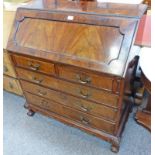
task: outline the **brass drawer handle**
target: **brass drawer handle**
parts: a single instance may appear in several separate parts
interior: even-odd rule
[[[28,62],[28,65],[30,69],[35,71],[39,70],[40,66],[40,64],[33,64],[32,62]]]
[[[80,108],[82,111],[88,112],[92,109],[89,107],[84,107],[84,105],[81,105]]]
[[[91,78],[89,77],[82,78],[79,74],[77,75],[76,76],[76,77],[79,83],[84,84],[92,83],[91,82]]]
[[[9,82],[9,86],[12,90],[14,88],[13,84]]]
[[[84,93],[81,89],[80,92],[79,92],[81,97],[84,98],[88,98],[92,95],[89,93]]]
[[[83,117],[80,118],[82,123],[86,125],[90,125],[90,120],[87,119]]]
[[[43,80],[44,79],[40,79],[40,80],[35,77],[32,77],[32,79],[35,83],[40,84]]]
[[[40,90],[38,90],[38,95],[42,95],[41,96],[47,95],[47,92],[44,92]]]
[[[7,66],[4,65],[3,68],[4,72],[8,72],[8,70]]]
[[[82,106],[80,107],[81,109],[82,110],[86,112],[90,111],[89,110],[89,109]]]

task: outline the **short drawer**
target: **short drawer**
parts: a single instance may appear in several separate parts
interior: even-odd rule
[[[12,65],[9,63],[4,63],[3,66],[3,74],[14,77],[16,78],[16,74],[14,69]]]
[[[3,78],[3,86],[4,90],[14,93],[19,95],[23,95],[20,85],[17,79],[12,78],[4,75]]]
[[[38,60],[31,58],[21,56],[17,55],[13,55],[13,58],[15,62],[15,65],[21,67],[35,71],[36,71],[52,75],[55,74],[54,64],[52,63],[50,63]]]
[[[118,96],[114,94],[112,94],[108,92],[96,89],[81,85],[77,84],[76,84],[58,79],[34,72],[33,72],[19,68],[16,68],[18,75],[21,79],[24,79],[44,86],[62,91],[79,97],[84,99],[93,101],[113,107],[117,107],[118,101]]]
[[[112,134],[114,133],[115,126],[116,124],[109,121],[107,121],[103,119],[101,119],[79,111],[62,105],[57,103],[54,103],[53,101],[39,97],[35,95],[29,94],[31,93],[26,93],[26,97],[28,101],[29,104],[32,104],[38,106],[42,108],[50,111],[63,116],[70,119],[80,123],[87,126],[98,129],[99,130]]]
[[[76,109],[87,113],[95,116],[102,117],[107,120],[116,121],[117,109],[110,108],[100,104],[96,104],[96,103],[81,99],[81,98],[76,97],[69,95],[66,94],[61,92],[46,88],[40,86],[32,83],[21,80],[21,82],[23,90],[39,96],[42,97],[49,99],[50,99],[57,102]]]
[[[118,92],[120,88],[120,84],[118,79],[117,78],[117,83],[115,84],[114,85],[115,79],[115,78],[111,76],[112,77],[105,75],[97,74],[92,72],[88,72],[76,69],[72,67],[64,66],[58,66],[59,73],[59,77],[76,82],[82,84],[95,87],[98,88],[99,88],[111,91],[114,89],[115,89],[116,92]],[[117,88],[113,88],[114,87],[115,87]],[[117,84],[117,86],[115,85]]]

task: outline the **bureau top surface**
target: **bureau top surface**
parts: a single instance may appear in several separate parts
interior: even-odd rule
[[[130,4],[112,3],[102,2],[91,0],[79,0],[81,1],[73,0],[34,0],[33,2],[28,5],[25,6],[25,8],[31,9],[35,9],[53,11],[72,12],[89,14],[93,14],[109,16],[121,16],[138,18],[142,16],[146,7],[146,5],[142,4]]]
[[[133,5],[115,4],[101,3],[104,5],[98,6],[98,2],[81,2],[57,1],[46,0],[42,2],[41,6],[35,8],[31,7],[30,9],[24,8],[19,8],[17,11],[13,27],[9,39],[7,47],[8,50],[13,52],[31,56],[38,58],[42,58],[48,61],[56,62],[79,67],[104,73],[112,74],[118,76],[123,76],[127,65],[129,56],[130,56],[136,30],[139,18],[146,10],[146,5]]]

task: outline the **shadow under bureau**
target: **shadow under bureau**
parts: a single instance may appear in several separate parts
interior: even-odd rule
[[[26,99],[25,107],[29,108],[28,115],[32,116],[36,112],[38,112],[58,120],[66,124],[76,127],[111,143],[112,145],[111,149],[115,152],[119,151],[120,138],[129,113],[132,105],[130,98],[133,92],[132,84],[138,59],[133,44],[136,31],[139,20],[146,10],[146,5],[131,5],[107,3],[87,2],[75,2],[63,0],[56,4],[49,0],[38,6],[30,8],[18,8],[11,34],[10,35],[7,47],[10,54],[19,80]]]

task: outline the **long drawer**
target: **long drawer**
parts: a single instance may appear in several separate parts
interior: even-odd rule
[[[55,74],[55,70],[54,65],[55,64],[46,62],[31,58],[21,56],[17,55],[13,55],[13,58],[16,66],[22,67],[28,69],[44,73],[51,75]]]
[[[32,83],[21,80],[21,82],[23,90],[39,96],[42,97],[55,101],[59,103],[64,104],[71,107],[76,109],[87,113],[90,114],[100,117],[104,117],[105,119],[114,121],[116,120],[117,110],[117,109],[110,108],[100,104],[96,104],[96,103],[85,100],[69,95],[66,94],[61,92],[46,88],[40,86]]]
[[[79,111],[65,106],[54,102],[50,100],[39,97],[40,96],[33,95],[29,93],[25,93],[28,103],[31,104],[38,106],[42,108],[50,111],[63,116],[70,119],[78,122],[84,125],[94,128],[96,128],[102,131],[113,134],[114,132],[115,127],[115,123],[110,122],[100,118],[95,117],[85,113]]]
[[[120,81],[117,77],[117,80],[115,80],[116,77],[109,76],[105,75],[100,75],[96,73],[90,72],[92,71],[87,71],[87,72],[82,70],[73,68],[74,67],[62,66],[60,65],[58,66],[59,76],[62,78],[76,82],[82,84],[99,88],[104,89],[108,91],[112,91],[114,88],[116,92],[119,92],[120,86]]]
[[[118,105],[118,96],[107,92],[81,85],[72,83],[70,82],[65,81],[52,77],[47,76],[45,75],[30,71],[19,68],[16,68],[16,70],[18,74],[19,78],[27,80],[34,83],[38,84],[55,89],[71,94],[82,98],[97,102],[113,107],[117,107]]]
[[[23,95],[20,85],[17,79],[16,79],[3,75],[3,86],[4,90],[14,93],[19,95]]]

